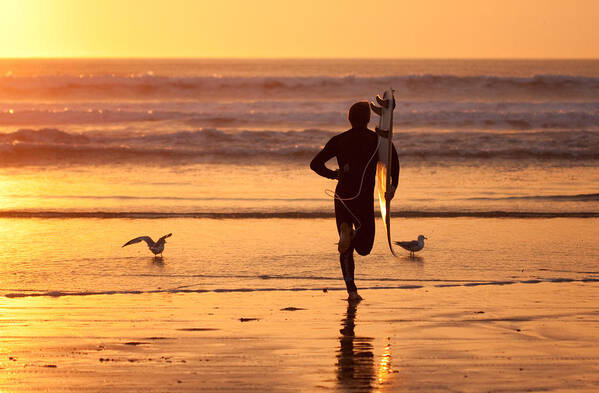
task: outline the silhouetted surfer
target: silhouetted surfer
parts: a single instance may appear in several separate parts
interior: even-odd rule
[[[354,265],[353,250],[362,255],[368,255],[372,249],[375,233],[374,210],[374,190],[376,170],[378,142],[378,138],[375,133],[367,128],[370,117],[370,108],[368,102],[359,102],[352,105],[349,111],[348,118],[352,126],[350,130],[333,137],[315,157],[310,164],[311,169],[323,177],[338,180],[334,205],[338,232],[340,237],[338,248],[340,255],[340,263],[350,300],[360,300],[354,280]],[[393,147],[392,181],[393,185],[397,185],[399,173],[399,163],[396,151]],[[337,158],[339,169],[334,171],[326,167],[325,163],[333,157]],[[389,191],[394,195],[395,189]]]

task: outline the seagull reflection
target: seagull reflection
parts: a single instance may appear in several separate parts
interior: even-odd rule
[[[350,392],[370,392],[376,385],[377,378],[374,361],[373,346],[372,344],[373,338],[367,337],[356,337],[354,332],[357,304],[348,304],[346,316],[341,322],[340,337],[340,347],[337,356],[337,379],[341,390]]]

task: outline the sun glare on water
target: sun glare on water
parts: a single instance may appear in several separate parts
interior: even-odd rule
[[[384,384],[387,380],[392,372],[391,363],[391,345],[389,341],[384,349],[383,353],[380,360],[377,371],[377,381],[379,385]]]

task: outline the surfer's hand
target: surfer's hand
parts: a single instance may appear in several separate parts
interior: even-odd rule
[[[385,198],[388,200],[394,199],[393,198],[395,194],[396,188],[397,187],[391,187],[390,190],[386,191],[385,194]]]

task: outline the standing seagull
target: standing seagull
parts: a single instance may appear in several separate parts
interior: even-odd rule
[[[160,238],[156,243],[151,238],[147,236],[143,236],[132,239],[122,246],[123,247],[136,243],[143,241],[147,243],[149,249],[156,257],[159,253],[162,259],[162,254],[166,241],[165,239],[171,236],[172,232]]]
[[[410,257],[414,257],[414,252],[416,252],[422,250],[424,246],[424,239],[428,239],[425,236],[421,235],[419,235],[417,240],[402,242],[396,241],[395,243],[406,250],[410,251]]]

